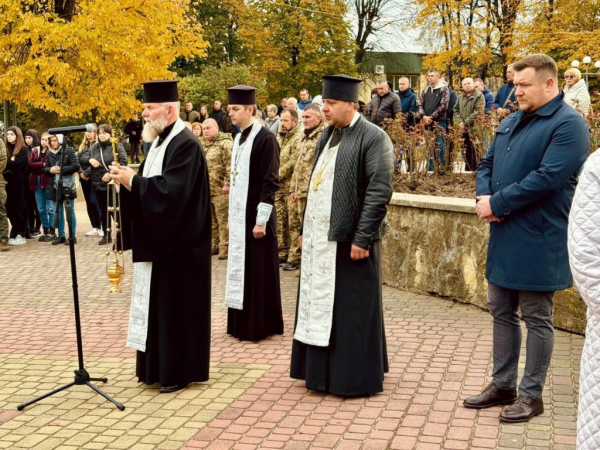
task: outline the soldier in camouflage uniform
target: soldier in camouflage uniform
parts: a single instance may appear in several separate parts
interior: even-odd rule
[[[2,174],[7,164],[7,151],[4,143],[2,139],[0,139],[0,251],[9,251],[8,240],[8,222],[6,210],[7,193],[6,192],[6,183]]]
[[[298,239],[300,228],[300,222],[295,204],[290,200],[290,185],[294,167],[297,159],[299,144],[302,137],[302,131],[298,125],[298,113],[294,110],[285,109],[280,116],[280,132],[277,139],[281,149],[279,175],[281,188],[276,195],[277,225],[280,261],[283,265],[284,270],[294,270],[299,267],[300,259],[300,250],[298,246]]]
[[[323,131],[328,125],[323,119],[319,106],[315,104],[311,104],[303,109],[303,114],[304,134],[301,140],[296,164],[293,173],[290,190],[291,192],[290,197],[297,209],[298,218],[302,221],[306,205],[310,179],[314,163],[314,151]]]
[[[202,123],[203,135],[200,139],[203,146],[208,168],[211,193],[213,254],[219,254],[218,258],[222,260],[227,259],[229,235],[228,230],[228,220],[230,169],[233,141],[230,135],[219,131],[219,127],[215,119],[207,119]]]

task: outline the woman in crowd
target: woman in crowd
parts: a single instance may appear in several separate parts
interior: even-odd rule
[[[106,230],[110,225],[110,216],[107,210],[108,205],[107,192],[107,185],[110,180],[109,167],[114,161],[111,138],[112,128],[109,124],[103,124],[98,127],[98,136],[99,142],[93,145],[90,151],[90,156],[89,163],[91,166],[91,182],[99,204],[102,217],[101,225],[104,233],[103,238],[99,241],[99,245],[102,245],[113,242]],[[127,165],[127,155],[122,144],[117,143],[118,157],[118,163],[123,166]]]
[[[201,122],[196,122],[192,124],[192,132],[199,140],[201,136],[202,138],[202,129]]]
[[[23,186],[27,178],[28,156],[27,149],[22,132],[19,128],[14,126],[8,128],[6,133],[7,161],[7,165],[4,172],[4,176],[6,183],[7,199],[6,206],[7,214],[11,224],[11,228],[8,245],[21,245],[26,243],[25,237],[27,234],[27,216],[25,192]]]
[[[41,153],[40,148],[41,142],[39,134],[35,129],[30,129],[25,132],[24,137],[26,145],[28,149],[28,159],[29,165],[28,172],[28,176],[25,181],[25,191],[27,206],[27,210],[28,232],[26,236],[27,239],[32,239],[40,236],[40,228],[42,225],[39,211],[37,205],[35,196],[36,186],[31,184],[32,174],[35,179],[35,175],[32,171],[31,164],[33,161],[32,157],[34,153],[39,157]]]
[[[39,147],[33,147],[31,153],[29,160],[29,187],[34,196],[34,198],[43,231],[42,235],[38,240],[42,242],[47,242],[55,239],[54,230],[54,210],[52,201],[46,199],[46,190],[51,176],[45,174],[45,166],[48,148],[48,133],[44,133],[41,138]]]
[[[91,166],[89,162],[92,146],[98,142],[97,135],[97,128],[94,123],[94,131],[90,132],[85,132],[83,140],[79,147],[78,157],[80,165],[79,175],[80,181],[86,204],[87,212],[92,227],[93,228],[84,235],[88,236],[96,236],[103,237],[101,213],[98,201],[90,179],[91,170]]]
[[[581,114],[586,117],[589,111],[590,103],[590,97],[586,83],[581,77],[581,72],[576,68],[567,69],[564,74],[565,81],[564,94],[564,101],[570,106],[577,110]]]
[[[209,117],[206,106],[201,106],[199,113],[199,118],[198,116],[197,123],[198,121],[201,125],[206,119],[210,118]]]
[[[273,104],[269,104],[266,109],[267,113],[267,118],[265,121],[265,127],[268,131],[277,136],[279,129],[279,117],[277,114],[277,107]]]
[[[46,189],[46,198],[53,201],[53,209],[56,209],[56,202],[58,202],[58,236],[52,241],[52,245],[64,244],[68,245],[65,234],[65,217],[63,204],[57,196],[59,183],[61,159],[63,159],[62,172],[62,185],[63,197],[66,190],[70,190],[73,208],[72,211],[73,237],[75,236],[76,228],[76,217],[74,209],[74,201],[76,194],[75,176],[79,170],[79,164],[77,156],[73,149],[63,142],[63,135],[51,135],[48,137],[49,149],[46,156],[45,169],[45,173],[51,177]]]

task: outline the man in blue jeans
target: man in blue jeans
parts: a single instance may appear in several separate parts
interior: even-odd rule
[[[542,392],[552,354],[554,341],[552,314],[554,292],[572,286],[567,249],[567,222],[579,172],[589,152],[590,143],[587,123],[578,113],[563,102],[563,93],[559,90],[556,62],[546,54],[529,55],[515,64],[515,93],[521,109],[504,120],[496,131],[496,136],[487,154],[478,166],[476,184],[478,217],[491,225],[485,278],[489,281],[488,306],[493,318],[493,366],[492,381],[481,394],[464,399],[464,405],[469,408],[485,408],[497,405],[509,405],[500,415],[500,420],[508,423],[525,422],[544,412]],[[524,375],[516,391],[521,341],[518,308],[528,330]]]
[[[444,154],[444,136],[447,130],[447,116],[450,97],[450,92],[446,83],[441,80],[439,70],[431,69],[427,72],[427,77],[429,85],[422,91],[420,99],[419,113],[425,126],[425,130],[431,130],[436,132],[436,145],[434,157],[443,168],[446,164],[446,158]],[[434,170],[433,161],[430,161],[429,170]]]

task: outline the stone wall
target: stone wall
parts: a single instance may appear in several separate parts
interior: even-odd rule
[[[490,226],[479,221],[475,212],[475,201],[470,199],[449,198],[395,193],[388,209],[388,227],[383,243],[383,253],[382,270],[384,283],[393,287],[415,289],[432,293],[458,301],[486,308],[487,284],[485,277],[485,266]],[[579,333],[585,332],[585,305],[574,289],[557,292],[555,297],[554,322],[556,327]]]

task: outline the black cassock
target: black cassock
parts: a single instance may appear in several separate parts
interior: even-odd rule
[[[308,345],[293,339],[290,377],[298,379],[306,380],[306,387],[345,397],[369,395],[383,391],[384,373],[389,371],[383,318],[381,276],[381,240],[375,240],[369,251],[369,258],[357,261],[351,260],[351,242],[337,242],[335,292],[330,342],[328,347]]]
[[[274,136],[263,127],[255,137],[250,158],[250,173],[246,214],[246,234],[244,291],[243,310],[228,308],[227,333],[242,340],[257,341],[274,334],[283,334],[283,322],[280,289],[278,246],[276,224],[276,211],[274,206],[267,224],[266,236],[257,240],[253,235],[253,229],[256,223],[258,205],[262,202],[274,205],[275,194],[279,188],[279,146]],[[253,127],[249,126],[242,132],[241,143],[245,141]]]
[[[148,178],[134,176],[131,193],[122,187],[124,245],[133,250],[133,262],[153,262],[152,271],[146,352],[138,351],[136,373],[140,382],[147,384],[160,383],[165,386],[209,380],[211,312],[211,232],[210,191],[206,161],[199,140],[186,128],[172,139],[165,151],[162,175]],[[160,136],[159,143],[166,138],[173,126],[169,126]],[[143,174],[144,161],[138,173]]]

